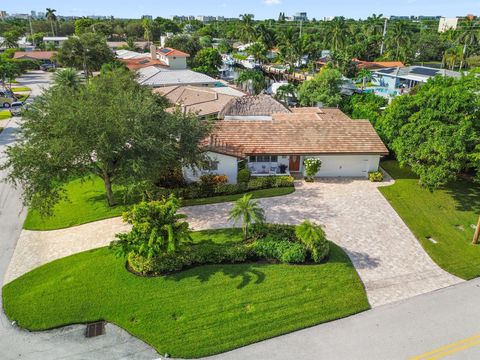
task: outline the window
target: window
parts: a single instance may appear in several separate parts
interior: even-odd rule
[[[214,171],[218,170],[218,166],[219,162],[217,161],[208,161],[206,165],[205,165],[203,169],[205,170]]]
[[[249,162],[277,162],[278,160],[278,156],[260,155],[262,156],[249,156]]]

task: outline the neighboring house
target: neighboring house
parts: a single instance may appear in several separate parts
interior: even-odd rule
[[[17,51],[14,55],[13,59],[23,59],[34,60],[39,61],[45,63],[52,63],[54,62],[54,58],[57,53],[56,51]]]
[[[159,66],[149,66],[137,70],[138,78],[139,83],[153,88],[177,85],[188,85],[208,87],[213,87],[218,84],[218,80],[211,78],[210,76],[187,69],[183,70],[171,70],[171,69]]]
[[[271,120],[239,120],[219,121],[213,135],[205,142],[205,148],[211,161],[208,169],[198,170],[184,169],[184,175],[187,181],[196,181],[203,173],[226,174],[230,182],[235,184],[239,160],[247,161],[247,166],[251,171],[253,176],[259,176],[287,174],[304,174],[304,159],[309,158],[319,158],[323,163],[316,177],[367,177],[369,171],[378,171],[380,157],[388,154],[388,150],[368,120],[352,120],[338,109],[328,108],[296,108],[289,112],[272,114]]]
[[[357,69],[366,69],[372,71],[378,70],[379,69],[396,67],[400,68],[404,68],[405,66],[402,62],[398,61],[374,61],[372,62],[359,60],[354,58],[352,61],[356,64]]]
[[[227,87],[204,88],[192,86],[170,86],[153,89],[154,92],[162,95],[169,100],[170,103],[176,105],[173,107],[166,110],[169,111],[173,111],[178,107],[180,107],[184,113],[194,112],[199,118],[217,118],[219,113],[229,101],[237,97],[245,96],[245,94],[237,90]]]
[[[292,112],[282,104],[269,95],[262,94],[255,96],[247,96],[231,99],[219,113],[219,118],[226,120],[271,120],[273,114],[286,113]]]
[[[46,44],[51,44],[55,46],[57,48],[62,46],[64,42],[68,40],[68,37],[50,36],[47,36],[43,37],[43,42]]]
[[[174,70],[178,70],[187,69],[187,59],[190,55],[179,50],[171,48],[164,48],[156,49],[154,45],[151,46],[151,54],[153,59],[156,51],[156,58],[166,64],[170,69]]]
[[[437,75],[459,78],[461,77],[461,73],[459,72],[443,69],[432,68],[423,66],[410,66],[402,68],[396,67],[386,68],[378,70],[373,73],[373,82],[378,85],[386,88],[390,91],[397,91],[397,89],[403,90],[404,89],[409,89],[419,84],[426,83],[431,78]]]
[[[134,58],[128,58],[119,60],[124,63],[130,71],[131,70],[136,70],[147,67],[151,66],[155,66],[166,67],[164,63],[159,60],[152,59],[149,57]]]

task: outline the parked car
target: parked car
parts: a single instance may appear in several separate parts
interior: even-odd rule
[[[17,101],[16,97],[14,95],[11,91],[7,90],[0,90],[0,106],[4,108],[10,108],[11,104]]]
[[[45,71],[54,70],[56,68],[55,64],[51,63],[47,63],[40,65],[40,70]]]
[[[14,116],[20,115],[21,111],[23,110],[24,104],[24,103],[17,101],[15,102],[13,102],[10,107],[10,113]]]

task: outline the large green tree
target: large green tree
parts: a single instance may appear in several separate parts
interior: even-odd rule
[[[175,167],[200,165],[204,159],[198,145],[209,133],[210,125],[192,116],[167,113],[161,100],[147,88],[140,86],[129,71],[116,70],[95,77],[89,82],[80,86],[76,89],[64,86],[55,86],[46,91],[31,105],[23,118],[21,140],[7,150],[8,160],[0,167],[9,171],[9,181],[22,185],[25,203],[45,214],[50,213],[53,205],[65,196],[62,184],[74,177],[82,177],[93,174],[103,180],[109,205],[114,205],[115,201],[112,190],[112,183],[131,185],[137,182],[154,181],[166,170]]]
[[[194,59],[194,66],[193,70],[212,76],[217,76],[219,72],[218,69],[222,64],[222,58],[220,54],[216,49],[212,48],[204,48],[199,51],[196,55]]]
[[[422,184],[431,189],[438,187],[456,179],[460,173],[467,170],[480,169],[480,161],[476,161],[476,154],[480,152],[480,96],[478,92],[480,85],[480,79],[471,75],[458,79],[438,76],[419,88],[417,92],[412,95],[404,95],[394,100],[377,123],[377,129],[396,155],[401,165],[410,167],[419,177]]]
[[[76,37],[71,37],[64,42],[57,55],[57,60],[61,65],[83,70],[87,77],[91,76],[93,71],[99,71],[104,63],[108,63],[114,60],[114,55],[107,45],[104,37],[101,35],[93,33],[86,33]]]
[[[341,100],[341,86],[343,82],[341,73],[338,70],[329,68],[325,68],[312,79],[305,81],[301,84],[298,90],[298,97],[301,105],[306,106],[316,106],[318,102],[324,105],[322,106],[337,106]]]

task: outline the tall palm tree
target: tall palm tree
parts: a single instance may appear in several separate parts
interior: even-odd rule
[[[46,8],[46,17],[50,22],[52,32],[52,36],[55,36],[54,25],[54,23],[57,19],[56,14],[55,16],[56,9]]]
[[[410,43],[410,34],[407,23],[403,21],[396,21],[391,28],[389,35],[390,42],[390,46],[395,48],[395,60],[397,60],[401,51],[405,53],[405,49]]]
[[[237,79],[237,84],[241,86],[246,89],[248,93],[256,95],[260,93],[261,91],[265,89],[266,83],[265,77],[261,71],[257,70],[243,70]]]
[[[72,68],[66,68],[56,72],[54,76],[54,85],[60,87],[74,89],[74,90],[78,89],[78,88],[80,84],[80,78],[78,75],[76,70]]]
[[[248,230],[250,225],[254,223],[260,223],[265,221],[265,217],[264,210],[260,206],[257,201],[252,199],[252,194],[245,194],[242,198],[238,199],[230,210],[229,213],[229,220],[233,220],[236,224],[240,220],[242,223],[243,237],[245,241],[248,237]]]
[[[331,44],[332,50],[336,51],[343,46],[346,40],[346,29],[345,20],[341,17],[335,17],[331,22],[330,20],[327,30],[326,34]]]
[[[152,20],[145,18],[142,22],[142,26],[144,30],[144,38],[150,46],[150,42],[152,35]]]
[[[267,61],[267,49],[264,44],[259,42],[255,42],[247,48],[247,54],[253,56],[256,62],[262,63],[266,61]]]
[[[383,28],[383,14],[375,15],[377,14],[373,14],[367,18],[364,23],[364,32],[365,36],[369,37],[372,36],[378,36],[382,34]]]
[[[462,56],[459,69],[462,69],[466,58],[468,50],[468,46],[472,46],[476,44],[480,41],[480,30],[478,29],[480,24],[477,20],[469,19],[463,25],[460,34],[458,38],[459,43],[463,44]]]
[[[275,45],[276,41],[275,37],[275,33],[264,24],[263,23],[258,25],[257,25],[255,29],[257,36],[257,41],[261,42],[268,50],[273,48]]]
[[[296,98],[296,88],[294,84],[288,83],[289,84],[282,85],[278,88],[276,94],[275,93],[275,98],[284,104],[287,105],[290,98]]]
[[[239,31],[239,36],[241,40],[248,43],[253,41],[256,37],[257,33],[255,28],[253,19],[253,15],[249,14],[244,14],[240,16],[241,21],[241,25]]]

